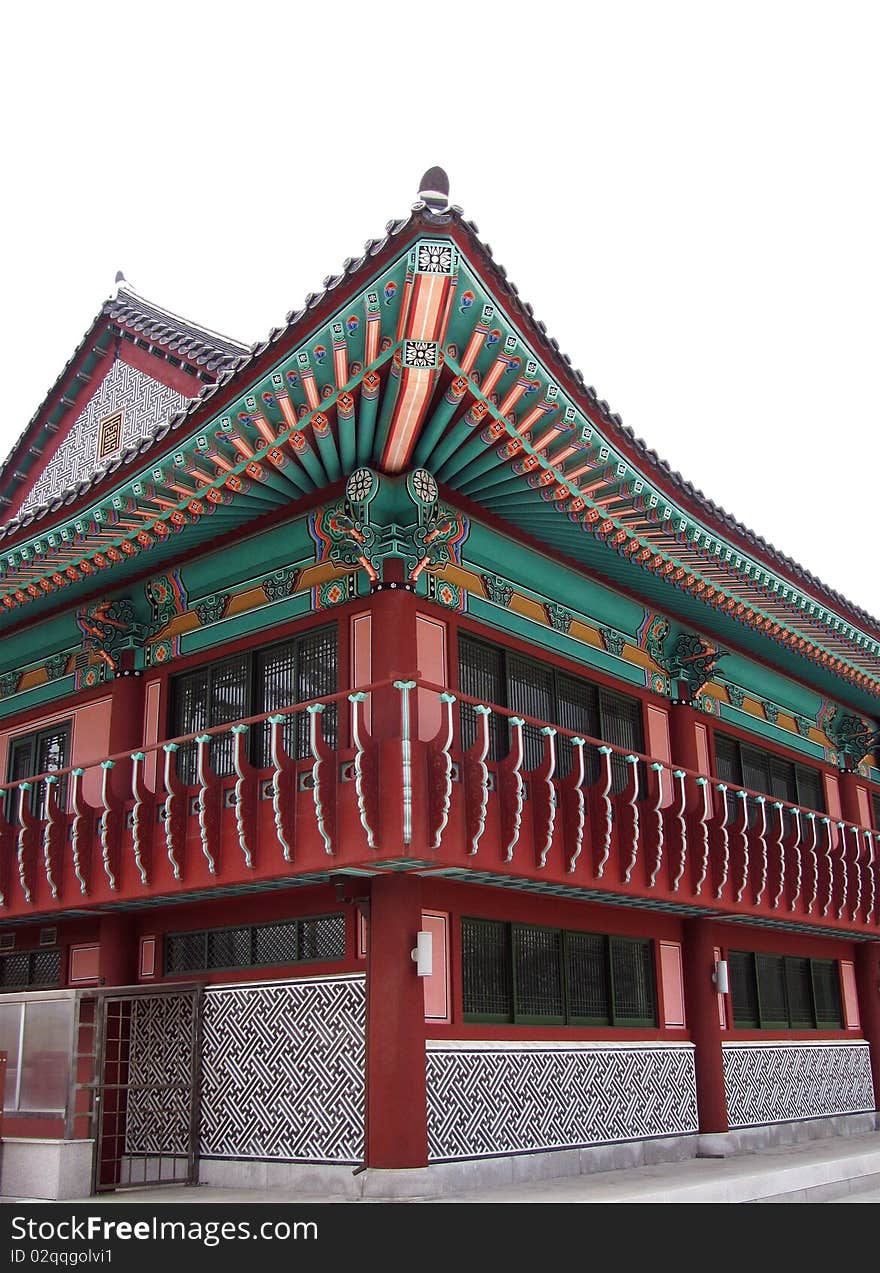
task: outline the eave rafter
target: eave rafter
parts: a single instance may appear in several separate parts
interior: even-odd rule
[[[312,329],[258,378],[241,371],[241,394],[211,418],[202,406],[186,439],[73,520],[58,522],[0,555],[0,605],[12,612],[127,561],[181,532],[195,542],[326,487],[362,464],[397,473],[415,464],[429,469],[446,485],[576,559],[585,533],[626,561],[874,697],[880,697],[880,643],[816,596],[741,549],[709,522],[693,517],[613,440],[592,404],[564,387],[568,382],[561,362],[555,375],[536,353],[460,243],[446,230],[423,228],[326,320],[307,317]]]

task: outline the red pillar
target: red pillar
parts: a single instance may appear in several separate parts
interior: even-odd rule
[[[702,714],[685,702],[674,702],[670,708],[669,717],[671,754],[674,764],[682,768],[700,772],[704,771],[700,756],[700,750],[698,742],[698,729],[705,731],[705,719]]]
[[[423,984],[411,955],[421,923],[421,878],[407,873],[377,877],[372,880],[368,964],[368,986],[366,1163],[372,1168],[409,1168],[427,1165],[426,1069]]]
[[[111,692],[111,714],[108,743],[108,755],[136,752],[143,744],[144,702],[144,683],[142,674],[124,665],[113,677]],[[117,761],[112,774],[112,790],[118,799],[129,799],[131,792],[131,766],[123,761]],[[126,650],[124,657],[130,662],[131,652]]]
[[[138,941],[137,928],[130,915],[112,913],[101,915],[99,922],[99,937],[100,951],[99,974],[102,984],[108,986],[126,986],[135,984],[137,980],[137,963]]]
[[[856,944],[855,967],[859,1012],[862,1031],[869,1045],[874,1094],[875,1109],[880,1109],[880,944],[873,942],[860,942]]]
[[[864,825],[864,815],[860,807],[859,794],[860,783],[856,773],[847,769],[839,771],[838,779],[843,820],[858,826]]]
[[[714,971],[716,942],[710,920],[701,918],[684,920],[683,933],[683,965],[687,1022],[695,1049],[696,1087],[700,1133],[722,1133],[729,1131],[723,1068],[722,1034],[719,1016],[717,992],[711,976]]]

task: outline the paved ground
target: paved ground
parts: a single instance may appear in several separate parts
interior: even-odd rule
[[[519,1183],[501,1188],[486,1188],[438,1197],[402,1198],[394,1200],[451,1203],[546,1203],[777,1202],[880,1202],[880,1131],[866,1136],[836,1138],[721,1159],[700,1159],[585,1175]],[[335,1199],[284,1190],[244,1190],[204,1186],[191,1188],[170,1186],[101,1195],[100,1204],[133,1203],[161,1206],[167,1203],[303,1203],[311,1205]],[[364,1196],[363,1202],[387,1200]],[[365,1191],[369,1173],[363,1175]]]

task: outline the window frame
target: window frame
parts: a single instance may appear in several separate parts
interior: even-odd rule
[[[629,712],[634,709],[638,745],[631,750],[645,755],[645,717],[643,700],[639,696],[630,695],[555,664],[506,646],[493,643],[488,637],[460,629],[457,637],[456,664],[459,692],[467,692],[461,690],[462,646],[470,645],[487,650],[499,660],[502,695],[494,701],[496,706],[515,712],[520,709],[510,707],[511,685],[510,662],[512,658],[527,667],[531,666],[550,678],[551,709],[547,722],[560,727],[560,681],[564,679],[577,685],[587,687],[594,692],[598,731],[595,736],[598,742],[605,743],[609,730],[608,712],[614,703],[623,704]],[[490,723],[490,746],[487,759],[496,764],[505,757],[502,722],[493,717]],[[645,783],[643,777],[640,783],[640,796],[644,795]],[[559,751],[557,746],[557,774],[559,778]],[[616,783],[612,783],[612,792],[619,794]],[[556,743],[569,741],[563,734]],[[528,773],[527,762],[524,758],[523,770]],[[460,730],[464,720],[459,713]],[[462,708],[472,706],[461,703]],[[460,743],[465,747],[463,735]]]
[[[4,804],[4,815],[9,825],[18,825],[18,785],[42,772],[38,767],[41,743],[54,735],[65,734],[64,759],[58,770],[68,768],[72,763],[73,716],[16,735],[9,739],[6,764],[7,784],[16,783],[15,788],[7,789]],[[31,784],[30,805],[31,813],[37,818],[45,818],[45,783]],[[11,776],[15,764],[16,754],[25,744],[30,747],[31,759],[29,763],[30,772],[28,776],[16,779]],[[67,776],[61,780],[57,795],[59,807],[65,810],[67,798]],[[46,770],[47,774],[58,771]]]
[[[825,815],[827,811],[822,770],[790,759],[781,754],[759,746],[751,740],[746,741],[716,728],[713,740],[714,780],[748,790],[756,790],[771,804],[779,801]],[[743,758],[744,750],[763,762],[769,779],[767,786],[772,786],[773,780],[772,766],[786,766],[794,780],[796,799],[792,801],[774,794],[770,790],[761,791],[746,784],[743,779],[744,767]],[[719,760],[718,747],[719,743],[732,745],[735,751],[737,778],[733,779],[719,775]],[[802,799],[801,777],[804,773],[817,782],[821,808],[817,808]]]
[[[267,710],[260,702],[261,686],[265,687],[265,666],[273,652],[293,647],[293,680],[299,682],[301,650],[307,641],[333,633],[335,645],[335,685],[338,692],[342,666],[340,660],[339,624],[335,623],[314,626],[263,645],[256,645],[221,656],[212,661],[172,675],[170,679],[168,704],[169,732],[172,737],[181,737],[197,731],[180,728],[179,712],[182,708],[185,684],[207,673],[207,724],[198,730],[200,734],[218,726],[212,723],[213,687],[215,672],[239,659],[244,661],[246,710],[241,714],[245,718],[258,715]],[[247,734],[247,753],[250,763],[260,770],[271,768],[271,761],[267,764],[261,764],[261,727],[253,727]],[[178,772],[187,765],[192,764],[193,781],[184,785],[197,785],[195,744],[190,744],[192,760],[183,755],[185,746],[178,753]],[[292,760],[309,759],[298,754],[301,749],[297,743]],[[222,778],[232,776],[233,770],[231,766],[228,771],[216,775]],[[290,718],[295,724],[299,714],[291,712]],[[313,700],[296,698],[296,702],[309,702]],[[181,781],[185,781],[185,775],[181,773]],[[338,730],[338,720],[334,727]]]
[[[301,916],[286,916],[254,924],[223,925],[213,928],[165,932],[162,941],[163,969],[165,977],[178,977],[255,969],[267,969],[310,964],[331,964],[344,963],[349,957],[349,933],[345,911],[333,911]],[[319,956],[300,958],[299,953],[303,939],[303,927],[324,920],[341,920],[343,931],[343,952],[339,957],[331,958]],[[289,924],[296,929],[296,958],[288,960],[256,961],[258,931]],[[209,960],[210,940],[213,935],[248,931],[249,962],[215,963]],[[175,938],[202,939],[203,961],[200,965],[168,970],[168,943]]]
[[[655,1030],[659,1028],[659,1009],[658,976],[655,938],[634,937],[629,935],[562,928],[525,921],[510,921],[468,915],[461,916],[460,924],[503,926],[506,930],[507,956],[507,985],[510,993],[511,1011],[505,1014],[467,1011],[462,1000],[462,1019],[464,1023],[599,1029],[640,1029]],[[542,1014],[520,1012],[517,994],[517,934],[528,930],[539,930],[558,935],[559,941],[559,974],[563,1012]],[[603,944],[602,956],[605,970],[608,1010],[604,1017],[583,1015],[572,1012],[570,947],[571,939],[582,936],[600,938]],[[639,947],[645,954],[654,1017],[620,1016],[617,1010],[613,958],[615,943]],[[462,980],[464,984],[464,940],[462,935]]]
[[[748,960],[748,970],[755,1009],[755,1020],[743,1021],[741,1015],[738,1021],[732,987],[730,1009],[733,1029],[786,1032],[841,1031],[845,1028],[844,1001],[839,959],[780,954],[778,952],[729,950],[726,956],[729,962],[734,958]],[[771,959],[781,961],[781,972],[786,1018],[766,1015],[764,1007],[766,995],[762,995],[758,959]],[[790,973],[793,965],[804,960],[808,963],[812,1024],[804,1024],[802,1020],[795,1022],[793,1018],[790,988]],[[819,1019],[816,988],[818,967],[830,967],[834,970],[838,1015],[835,1022]]]

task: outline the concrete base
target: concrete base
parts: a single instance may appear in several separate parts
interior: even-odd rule
[[[0,1196],[34,1199],[65,1200],[87,1196],[91,1191],[93,1140],[67,1140],[6,1137],[2,1142],[2,1161],[0,1165]]]

